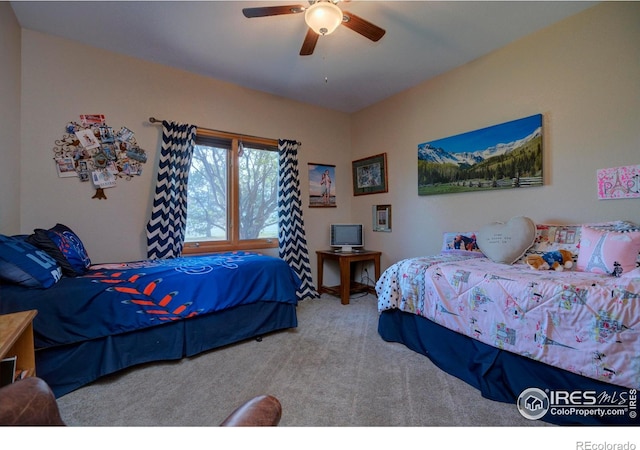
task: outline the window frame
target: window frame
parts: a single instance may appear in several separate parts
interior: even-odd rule
[[[249,147],[253,144],[260,146],[273,147],[274,150],[265,149],[265,151],[278,151],[278,144],[277,140],[202,128],[198,128],[196,134],[196,145],[203,145],[198,143],[198,137],[209,138],[227,139],[231,140],[231,147],[229,157],[229,163],[227,168],[228,190],[227,219],[227,240],[207,241],[184,241],[182,253],[188,255],[211,253],[224,251],[264,249],[278,247],[278,238],[239,239],[240,209],[239,198],[240,194],[239,155],[240,142]]]

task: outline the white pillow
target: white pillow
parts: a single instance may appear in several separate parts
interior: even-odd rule
[[[497,222],[493,222],[482,227],[477,234],[477,243],[482,253],[495,262],[507,264],[512,264],[519,259],[534,242],[536,235],[536,227],[534,222],[528,217],[520,216],[510,219],[507,223]]]

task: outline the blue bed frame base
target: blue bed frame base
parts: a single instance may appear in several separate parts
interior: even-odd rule
[[[263,301],[251,304],[237,306],[223,311],[172,322],[135,331],[82,342],[75,344],[36,350],[36,364],[37,376],[43,379],[49,384],[57,398],[96,380],[101,377],[135,365],[156,361],[175,360],[192,356],[205,351],[264,335],[274,331],[297,327],[296,305],[278,302]]]
[[[519,395],[527,388],[574,391],[579,390],[590,390],[612,392],[628,394],[629,389],[609,384],[585,377],[506,351],[498,349],[448,329],[425,318],[396,309],[383,311],[379,316],[378,333],[385,341],[401,343],[410,349],[426,356],[439,368],[478,389],[484,397],[491,400],[513,404],[517,414],[516,402]],[[637,426],[640,422],[631,423],[629,417],[555,416],[548,413],[540,420],[559,425],[633,425]]]

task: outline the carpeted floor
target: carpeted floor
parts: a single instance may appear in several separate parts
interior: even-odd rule
[[[245,400],[262,393],[274,394],[283,404],[282,427],[376,427],[399,426],[407,427],[442,426],[548,426],[544,422],[527,420],[521,416],[514,405],[499,403],[482,398],[478,391],[434,366],[428,359],[400,345],[383,341],[377,333],[376,297],[369,295],[352,298],[350,305],[342,305],[337,298],[324,295],[319,299],[302,301],[298,307],[299,328],[266,335],[261,342],[250,340],[179,361],[147,364],[102,379],[58,399],[63,419],[71,426],[215,426]]]

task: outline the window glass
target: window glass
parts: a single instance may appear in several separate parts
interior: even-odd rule
[[[277,152],[267,150],[252,148],[247,145],[240,146],[239,155],[239,204],[240,222],[239,239],[277,238],[278,233],[277,200],[278,170],[278,156]]]
[[[259,138],[253,138],[199,128],[191,164],[188,183],[187,219],[184,254],[240,249],[253,249],[277,247],[278,227],[277,207],[278,165],[277,141]]]
[[[228,183],[229,149],[196,144],[192,158],[188,185],[187,224],[186,228],[185,241],[224,241],[229,240],[227,223],[228,213]]]

